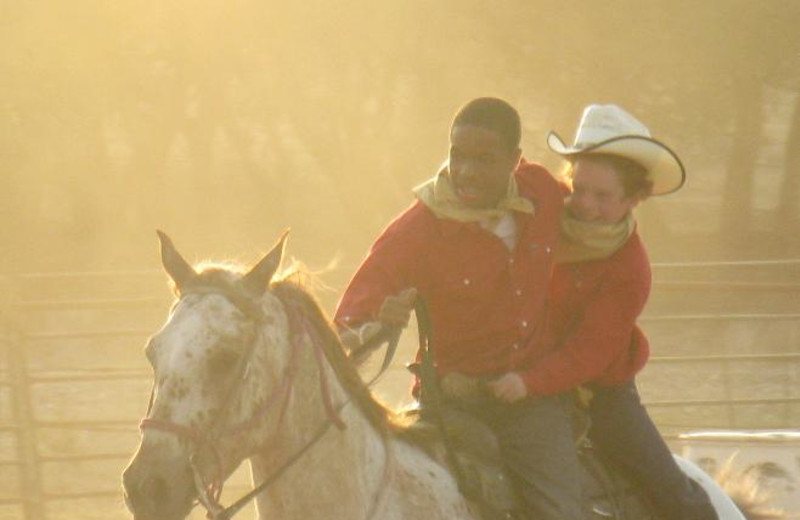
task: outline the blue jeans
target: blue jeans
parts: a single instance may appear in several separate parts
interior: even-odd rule
[[[717,520],[717,515],[705,491],[681,471],[664,441],[641,402],[634,382],[632,382],[618,387],[592,387],[594,394],[589,411],[591,422],[589,436],[599,453],[623,470],[634,482],[643,488],[659,514],[666,520]]]
[[[492,399],[479,403],[456,402],[448,404],[476,416],[491,428],[497,437],[506,467],[514,482],[515,488],[524,507],[515,518],[535,520],[582,520],[582,492],[580,478],[580,466],[572,434],[572,397],[563,395],[524,399],[512,404],[506,404]]]

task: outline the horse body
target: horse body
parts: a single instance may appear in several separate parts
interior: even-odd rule
[[[676,455],[675,459],[682,471],[701,485],[707,493],[720,519],[729,520],[748,520],[745,516],[734,502],[709,475],[692,462]]]
[[[247,274],[217,268],[198,273],[183,260],[167,237],[161,234],[163,266],[174,281],[179,297],[162,329],[151,338],[145,351],[154,371],[153,393],[147,416],[142,422],[141,444],[123,475],[125,501],[137,520],[179,520],[186,517],[198,499],[212,514],[219,511],[218,493],[226,479],[246,458],[250,460],[255,485],[272,478],[272,484],[255,499],[260,518],[310,518],[396,519],[424,517],[428,519],[476,519],[448,471],[417,448],[391,435],[391,413],[375,402],[344,355],[332,329],[317,306],[299,286],[283,281],[279,290],[266,290],[282,256],[283,240]]]
[[[473,519],[451,476],[446,469],[406,443],[392,439],[380,439],[355,408],[345,407],[341,418],[348,427],[342,432],[332,427],[297,464],[288,469],[266,492],[257,497],[257,508],[260,518],[340,518],[397,520],[422,517],[434,519]],[[255,485],[270,476],[277,464],[256,454],[250,458]],[[297,439],[292,451],[299,450],[306,440]]]

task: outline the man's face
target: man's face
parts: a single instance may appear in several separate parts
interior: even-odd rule
[[[583,221],[601,224],[611,224],[621,221],[639,202],[638,197],[630,197],[625,195],[624,188],[618,172],[610,165],[604,162],[593,160],[589,156],[577,160],[573,166],[572,183],[573,191],[566,203],[568,211],[576,218]]]
[[[509,179],[511,174],[518,164],[521,152],[519,148],[510,148],[497,132],[473,125],[456,125],[451,130],[450,138],[451,144],[449,155],[449,174],[457,195],[465,206],[478,209],[494,208],[506,194]]]

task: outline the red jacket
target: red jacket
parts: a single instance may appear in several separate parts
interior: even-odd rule
[[[334,320],[340,325],[354,326],[374,320],[385,297],[414,286],[429,306],[434,334],[435,361],[440,374],[457,371],[473,375],[492,375],[522,368],[526,361],[541,356],[545,300],[552,271],[553,253],[558,237],[558,225],[563,207],[563,194],[558,184],[544,167],[523,161],[515,174],[521,195],[534,201],[536,214],[515,213],[518,236],[516,248],[510,253],[500,238],[476,224],[436,218],[428,208],[418,201],[394,220],[380,235],[349,284],[338,305]]]
[[[555,394],[589,382],[604,386],[615,386],[630,381],[646,362],[649,355],[648,341],[636,323],[648,298],[651,285],[651,271],[648,256],[638,233],[634,232],[627,242],[608,259],[556,265],[550,290],[547,341],[557,346],[522,375],[530,393],[541,395]]]

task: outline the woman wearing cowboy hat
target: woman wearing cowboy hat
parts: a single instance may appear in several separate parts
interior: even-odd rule
[[[677,155],[665,145],[651,137],[647,127],[616,105],[590,105],[585,109],[572,146],[567,145],[557,134],[550,132],[547,145],[567,161],[567,176],[572,188],[567,200],[549,299],[548,335],[557,348],[526,370],[492,383],[495,395],[510,402],[527,395],[553,395],[585,384],[594,394],[588,409],[591,420],[590,437],[598,450],[624,470],[646,490],[663,519],[714,519],[718,518],[705,492],[682,473],[639,399],[633,377],[644,366],[649,354],[647,338],[635,323],[648,298],[652,279],[649,258],[637,231],[633,208],[650,196],[676,192],[685,182],[685,171]]]

